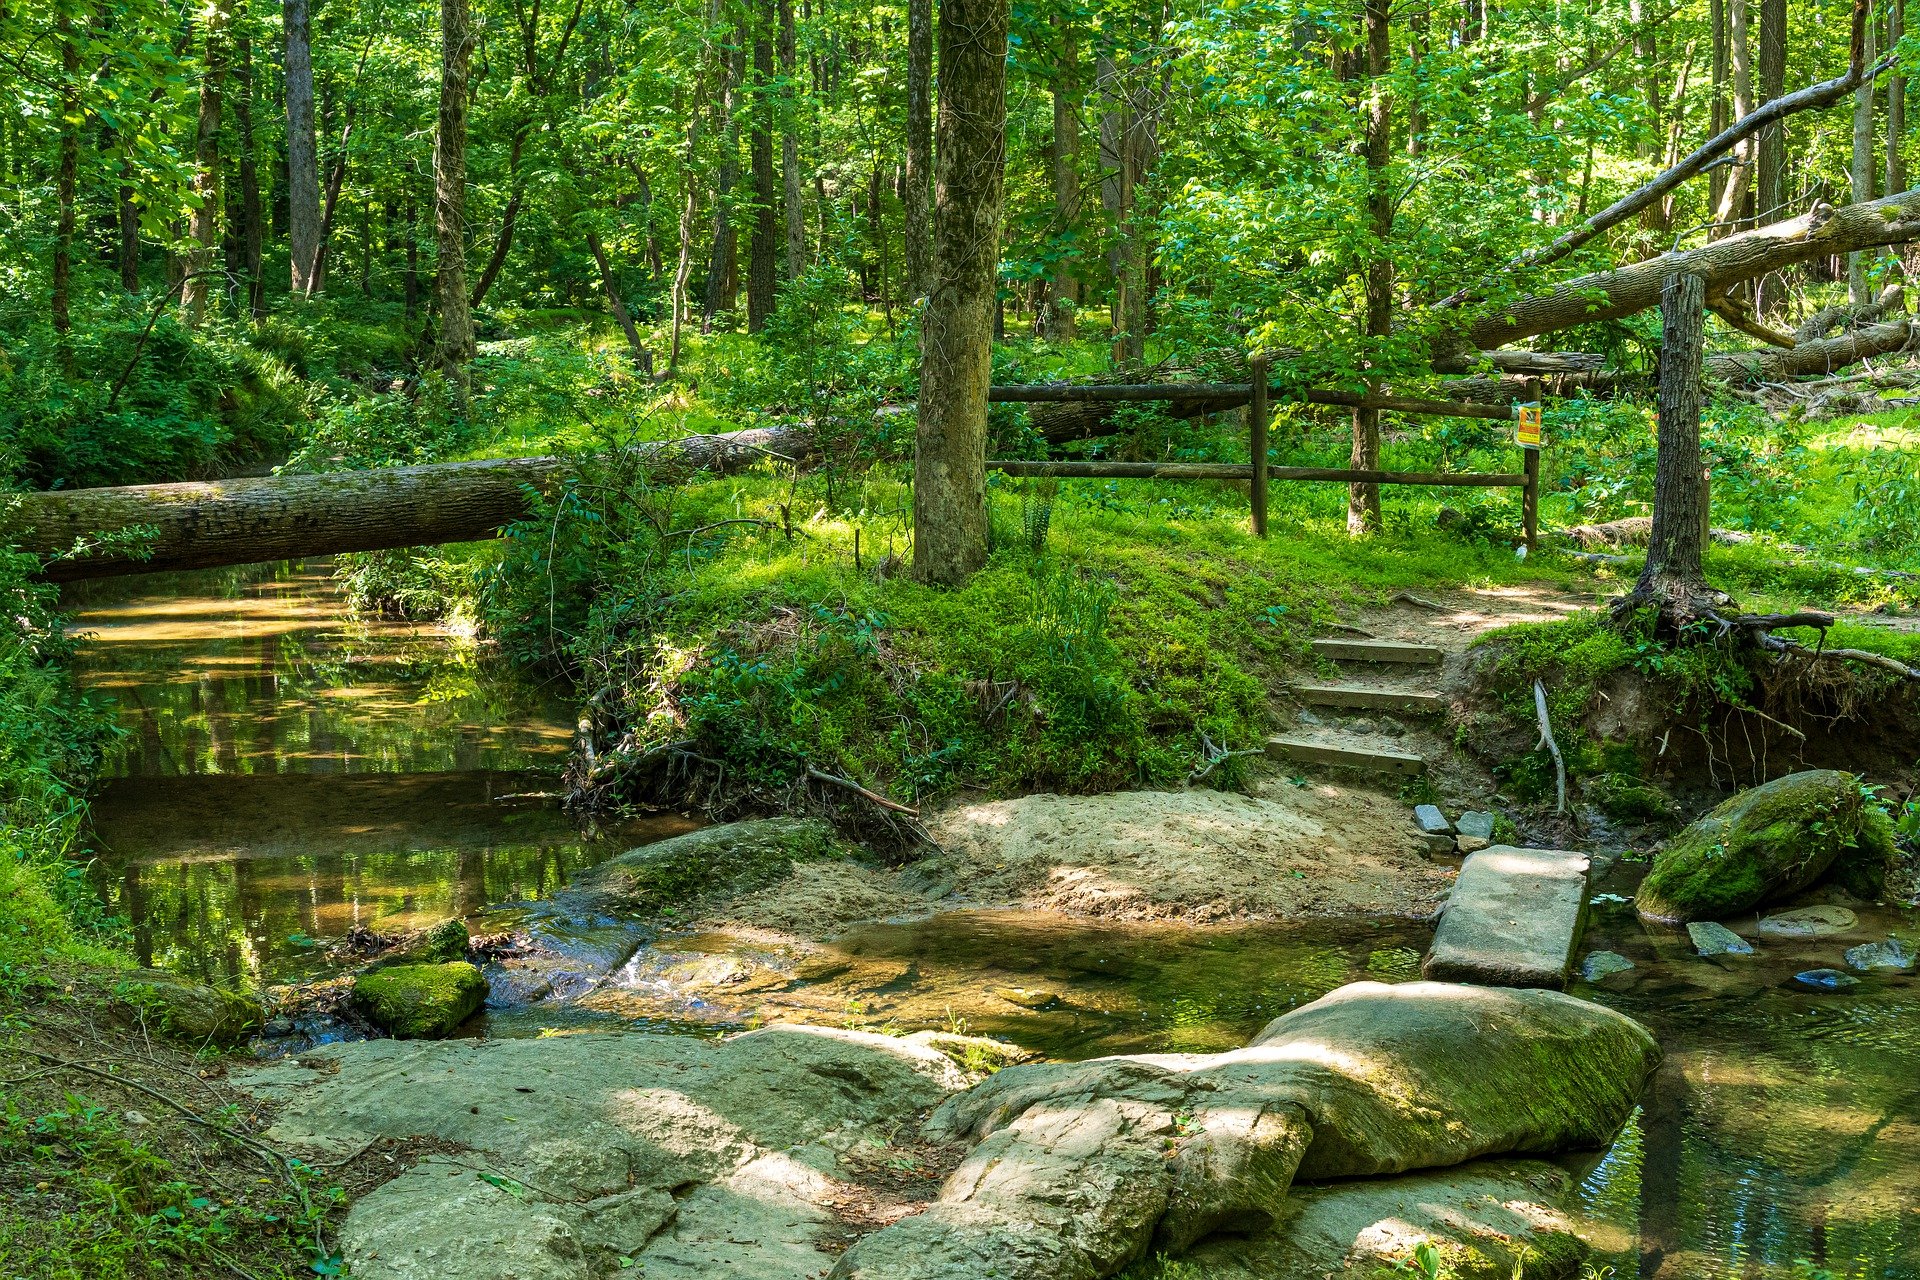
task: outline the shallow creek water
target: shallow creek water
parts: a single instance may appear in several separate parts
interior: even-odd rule
[[[429,627],[349,620],[324,564],[100,583],[70,594],[86,686],[118,700],[125,750],[95,806],[98,883],[130,921],[142,961],[206,975],[277,983],[327,972],[316,945],[360,925],[394,929],[462,915],[480,932],[513,921],[501,905],[551,892],[577,870],[625,848],[688,828],[670,815],[586,840],[548,799],[568,746],[570,707],[487,670],[458,639]],[[1717,961],[1694,958],[1682,935],[1648,934],[1623,905],[1602,903],[1588,945],[1624,953],[1637,967],[1579,992],[1636,1015],[1657,1031],[1669,1055],[1632,1127],[1605,1157],[1575,1162],[1579,1212],[1615,1274],[1678,1280],[1760,1280],[1827,1273],[1850,1280],[1920,1280],[1920,976],[1877,977],[1834,995],[1797,988],[1794,972],[1839,964],[1845,946],[1895,933],[1920,941],[1911,913],[1862,912],[1858,930],[1841,938],[1763,942],[1759,957]],[[1429,930],[1404,920],[1232,926],[1109,925],[1007,912],[970,911],[863,927],[819,947],[715,933],[663,937],[583,1001],[489,1013],[474,1033],[518,1036],[593,1025],[704,1033],[781,1018],[904,1030],[941,1027],[1000,1037],[1057,1059],[1130,1051],[1212,1051],[1236,1046],[1272,1018],[1350,980],[1414,978]],[[1635,871],[1625,867],[1600,888],[1630,895]]]

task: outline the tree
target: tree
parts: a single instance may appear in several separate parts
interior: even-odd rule
[[[435,291],[439,322],[435,351],[436,363],[463,389],[475,345],[465,268],[465,181],[467,137],[468,74],[474,43],[467,0],[440,0],[442,69],[434,158],[435,226],[438,255]]]
[[[910,296],[925,296],[932,287],[932,265],[930,209],[933,114],[932,96],[933,52],[933,0],[908,0],[906,133],[904,151],[903,199],[906,282]]]
[[[950,585],[961,583],[985,562],[989,547],[984,463],[1005,157],[1005,64],[1008,34],[1007,0],[945,0],[938,17],[938,95],[933,286],[923,314],[914,482],[914,572],[924,581]]]
[[[1054,264],[1047,283],[1047,302],[1037,322],[1045,336],[1070,342],[1076,333],[1076,311],[1081,297],[1075,250],[1081,216],[1078,40],[1075,27],[1069,15],[1056,14],[1050,19],[1057,39],[1057,58],[1051,87],[1052,135],[1049,158],[1053,193]]]
[[[307,296],[320,244],[320,204],[317,143],[314,114],[314,83],[311,56],[311,22],[309,0],[283,0],[282,11],[286,46],[284,71],[287,124],[288,222],[291,291],[295,297]]]
[[[55,35],[60,47],[60,120],[56,186],[57,208],[48,314],[68,373],[73,371],[72,350],[68,340],[71,330],[71,279],[76,220],[81,121],[80,87],[81,83],[78,37],[71,15],[63,5],[55,10]]]
[[[759,333],[773,313],[778,279],[779,244],[782,237],[776,191],[773,144],[775,95],[773,67],[773,39],[776,20],[773,0],[760,0],[752,16],[753,33],[752,44],[754,79],[751,107],[750,159],[754,194],[753,219],[749,250],[748,301],[748,332]]]
[[[226,44],[231,11],[226,0],[216,0],[203,11],[203,64],[200,81],[192,207],[188,226],[192,246],[186,258],[182,303],[189,325],[198,325],[203,318],[211,282],[209,274],[219,233],[222,189],[220,140],[227,55]]]
[[[1365,267],[1365,334],[1372,344],[1391,338],[1394,326],[1394,271],[1389,242],[1394,222],[1394,194],[1387,171],[1391,152],[1393,100],[1387,79],[1388,63],[1391,56],[1389,0],[1366,0],[1364,17],[1367,81],[1365,148],[1367,223],[1371,237]],[[1357,408],[1353,411],[1351,465],[1358,470],[1378,470],[1380,457],[1380,415],[1377,409]],[[1349,487],[1348,531],[1356,535],[1377,530],[1382,520],[1378,484],[1356,482]],[[1368,379],[1368,391],[1378,390],[1377,380]]]
[[[1674,629],[1686,626],[1725,601],[1706,584],[1703,558],[1704,548],[1705,482],[1700,443],[1706,283],[1700,275],[1678,274],[1666,281],[1661,300],[1662,345],[1654,512],[1647,560],[1634,591],[1622,599],[1621,609],[1654,606]]]

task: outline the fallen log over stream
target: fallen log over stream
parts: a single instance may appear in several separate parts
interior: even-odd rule
[[[481,460],[356,471],[18,494],[0,506],[0,539],[49,560],[42,577],[54,581],[264,562],[311,556],[486,539],[528,514],[533,494],[551,492],[576,465],[562,457]],[[635,447],[665,474],[737,472],[773,456],[800,462],[814,453],[811,437],[802,427],[774,427]],[[135,547],[100,540],[144,527],[153,534]]]

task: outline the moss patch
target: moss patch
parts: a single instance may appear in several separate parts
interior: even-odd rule
[[[261,1003],[253,997],[155,970],[140,970],[120,978],[113,987],[117,997],[143,1015],[150,1026],[171,1037],[191,1044],[209,1044],[224,1048],[240,1044],[262,1025]]]
[[[464,962],[396,966],[361,975],[355,981],[351,999],[355,1009],[370,1021],[399,1038],[443,1039],[481,1007],[489,988],[485,978],[474,965]]]
[[[646,918],[684,916],[699,904],[763,889],[784,877],[795,864],[850,857],[826,822],[808,819],[776,818],[712,826],[638,848],[599,865],[575,879],[572,889],[587,895],[597,910],[621,916]]]
[[[1838,863],[1855,868],[1849,875],[1867,878],[1876,858],[1882,875],[1891,853],[1891,831],[1868,800],[1857,777],[1840,771],[1818,770],[1790,775],[1737,794],[1680,833],[1661,850],[1639,892],[1639,911],[1650,918],[1673,921],[1717,920],[1809,888]]]

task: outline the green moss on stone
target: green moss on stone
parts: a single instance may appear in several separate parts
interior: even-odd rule
[[[263,1025],[259,1000],[245,994],[197,982],[164,971],[143,969],[119,978],[114,989],[120,999],[140,1012],[155,1029],[172,1038],[191,1043],[230,1047],[243,1042]]]
[[[360,975],[353,984],[352,1006],[370,1021],[398,1038],[442,1039],[480,1008],[489,989],[485,978],[474,965],[464,962],[395,966]]]
[[[749,893],[780,880],[794,864],[848,856],[828,824],[819,820],[778,818],[713,826],[638,848],[600,865],[574,883],[595,896],[608,911],[637,916],[673,915],[702,898]]]
[[[1626,774],[1608,773],[1588,784],[1588,795],[1605,816],[1617,822],[1630,823],[1646,823],[1663,821],[1673,816],[1673,805],[1669,797],[1658,788]]]
[[[1719,919],[1811,887],[1844,857],[1850,865],[1863,837],[1877,849],[1883,844],[1869,829],[1873,823],[1858,777],[1840,771],[1816,770],[1787,776],[1737,794],[1677,835],[1659,852],[1639,894],[1639,911],[1650,918],[1675,921]]]

